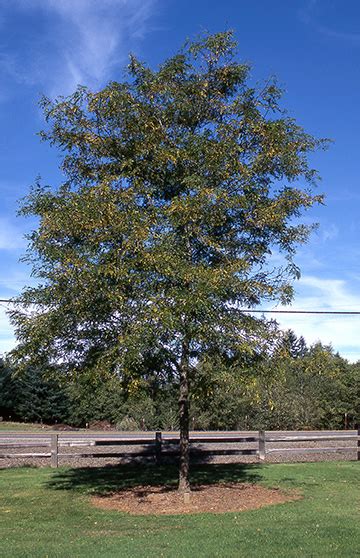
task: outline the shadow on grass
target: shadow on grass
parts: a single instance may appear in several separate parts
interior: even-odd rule
[[[52,490],[72,490],[99,495],[104,495],[140,486],[163,487],[164,491],[173,489],[177,484],[178,478],[178,468],[174,465],[152,465],[127,464],[125,465],[110,465],[103,467],[74,468],[56,471],[45,485]],[[195,486],[201,484],[225,483],[238,482],[255,483],[261,480],[260,466],[256,464],[213,464],[209,465],[194,465],[191,469],[191,483]]]

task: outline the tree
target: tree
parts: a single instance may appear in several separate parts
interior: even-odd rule
[[[279,336],[279,340],[277,345],[275,354],[278,356],[289,356],[293,358],[300,358],[305,356],[308,350],[306,344],[305,340],[302,335],[298,338],[294,332],[290,329],[283,332]]]
[[[95,421],[109,421],[113,423],[117,421],[122,408],[124,404],[124,395],[121,382],[115,374],[99,373],[95,375],[79,374],[67,381],[67,387],[66,392],[69,399],[69,409],[68,418],[70,424],[83,427],[88,423]]]
[[[60,379],[50,376],[40,369],[29,367],[21,372],[22,373],[15,377],[16,386],[17,388],[16,415],[25,421],[50,423],[66,421],[68,417],[69,405],[68,397],[64,388],[58,380]]]
[[[284,334],[281,342],[270,358],[264,360],[255,372],[256,378],[256,400],[252,414],[253,428],[281,429],[305,429],[342,428],[344,424],[344,413],[348,412],[351,417],[355,382],[351,382],[351,368],[348,362],[333,352],[332,347],[317,343],[308,347],[302,338],[297,338],[293,332],[289,331]]]
[[[52,423],[56,421],[63,421],[67,420],[70,408],[69,399],[65,388],[59,381],[59,373],[57,376],[51,375],[47,371],[25,366],[20,372],[11,360],[3,361],[0,358],[0,416],[20,420]]]
[[[31,234],[27,258],[40,285],[26,289],[18,299],[19,306],[10,313],[19,339],[17,358],[39,363],[43,360],[60,361],[71,370],[96,373],[105,369],[116,372],[127,386],[135,390],[138,379],[154,373],[179,384],[180,461],[179,490],[189,490],[189,395],[199,360],[211,353],[234,359],[257,350],[267,332],[266,323],[242,312],[243,307],[251,307],[265,300],[291,301],[291,280],[299,274],[292,260],[297,245],[307,240],[311,228],[296,221],[303,211],[322,199],[311,192],[318,174],[308,165],[308,154],[326,143],[307,134],[280,106],[281,92],[272,79],[260,87],[248,86],[249,67],[237,61],[232,32],[205,36],[189,44],[154,71],[131,55],[127,78],[94,93],[81,86],[73,95],[53,101],[44,98],[41,103],[48,126],[41,137],[63,152],[62,168],[66,179],[58,189],[50,189],[37,183],[25,200],[21,213],[38,217],[39,227]],[[281,268],[272,266],[271,255],[274,248],[284,253],[288,262]],[[295,184],[300,178],[309,185],[306,190]]]
[[[0,357],[0,417],[7,418],[16,416],[16,412],[15,410],[18,397],[17,387],[14,381],[13,376],[13,371],[8,362],[7,362]]]
[[[346,410],[343,411],[347,413],[348,421],[350,428],[355,428],[360,425],[360,361],[352,364],[348,366],[348,372],[345,380],[345,384],[347,396],[346,405]]]

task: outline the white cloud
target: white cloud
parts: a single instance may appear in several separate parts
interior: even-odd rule
[[[291,328],[299,335],[303,335],[308,343],[320,341],[326,344],[330,344],[343,356],[352,361],[360,360],[360,340],[359,335],[360,315],[302,315],[291,314],[287,315],[278,315],[274,316],[283,329]],[[303,276],[296,286],[297,293],[291,309],[305,310],[346,311],[360,311],[360,293],[351,292],[349,286],[345,280],[335,279],[323,279],[313,276]],[[290,309],[289,307],[278,307],[275,309]]]
[[[8,298],[7,291],[11,292],[11,296],[19,294],[22,289],[26,286],[35,286],[37,282],[36,279],[30,276],[30,268],[23,267],[23,269],[28,269],[28,272],[17,269],[12,269],[8,267],[4,274],[0,269],[0,298]]]
[[[6,314],[6,308],[4,304],[0,304],[0,356],[5,353],[9,351],[15,347],[16,341],[14,336],[13,329]]]
[[[135,41],[144,37],[156,0],[14,0],[14,4],[25,13],[39,12],[46,16],[43,32],[37,36],[31,35],[30,53],[24,53],[24,59],[15,59],[13,54],[6,53],[2,55],[3,61],[2,66],[9,71],[14,79],[44,88],[51,96],[71,93],[78,84],[85,85],[95,88],[105,84],[110,78],[114,69],[122,67],[128,53]]]
[[[303,335],[309,345],[318,341],[330,345],[344,357],[352,361],[360,360],[360,340],[359,335],[360,315],[302,315],[290,314],[288,315],[273,315],[282,329],[293,329],[298,336]],[[360,289],[359,294],[351,292],[346,281],[339,279],[322,279],[318,277],[308,275],[301,278],[297,285],[297,293],[292,307],[277,306],[275,309],[321,310],[348,311],[356,310],[360,311]],[[10,350],[16,345],[12,327],[6,314],[6,305],[0,303],[0,354]]]
[[[341,23],[335,28],[330,24],[322,23],[328,19],[331,23],[336,18],[338,11],[344,11],[347,15],[347,21],[351,23],[357,20],[357,3],[354,3],[352,7],[350,3],[345,3],[338,0],[338,2],[320,2],[317,0],[309,0],[298,12],[299,17],[303,22],[311,27],[318,33],[327,37],[346,42],[354,46],[360,45],[360,34],[356,28],[346,29],[341,29]]]
[[[24,238],[23,232],[13,225],[10,220],[6,218],[0,217],[0,250],[13,251],[22,249],[26,246],[26,242]]]
[[[332,223],[321,230],[321,236],[323,241],[326,242],[330,240],[333,240],[338,237],[339,233],[339,229],[336,225]]]

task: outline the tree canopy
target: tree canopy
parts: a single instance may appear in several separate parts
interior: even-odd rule
[[[117,373],[131,390],[141,378],[153,372],[180,385],[180,489],[188,490],[189,389],[195,380],[199,364],[209,354],[231,359],[243,358],[259,348],[267,330],[264,320],[258,320],[241,311],[267,300],[289,302],[292,297],[291,282],[299,273],[292,259],[298,244],[306,241],[312,227],[300,222],[301,213],[322,199],[312,191],[318,175],[308,163],[308,154],[327,144],[306,133],[281,107],[281,91],[273,79],[262,85],[249,86],[249,66],[237,61],[236,44],[231,31],[202,37],[190,43],[155,70],[131,55],[127,77],[96,92],[80,86],[73,95],[52,101],[44,97],[41,103],[48,126],[41,137],[61,151],[64,181],[58,188],[48,188],[38,182],[24,201],[21,213],[38,217],[40,226],[30,235],[27,257],[40,284],[23,292],[11,316],[18,338],[17,357],[31,363],[60,362],[73,375],[86,371],[93,374],[106,370]],[[286,266],[274,266],[271,256],[274,250],[284,253]]]
[[[283,333],[279,330],[275,349],[255,360],[244,362],[230,362],[215,356],[199,363],[196,376],[196,383],[192,385],[191,394],[190,425],[197,430],[275,430],[342,429],[345,425],[354,429],[358,421],[360,409],[360,363],[349,363],[330,348],[319,343],[309,346],[291,331]],[[46,370],[38,370],[30,367],[23,372],[11,364],[0,361],[0,417],[26,421],[60,422],[79,427],[85,427],[86,423],[96,423],[111,424],[119,430],[173,430],[178,428],[177,387],[173,382],[160,382],[156,376],[141,382],[136,391],[129,393],[124,387],[121,378],[114,374],[100,374],[89,378],[83,375],[72,380],[63,375],[61,368],[49,378]]]

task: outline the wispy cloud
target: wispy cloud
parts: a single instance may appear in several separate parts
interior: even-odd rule
[[[0,65],[16,80],[32,84],[46,90],[49,95],[67,94],[73,91],[79,83],[95,88],[105,84],[112,76],[114,69],[122,67],[128,52],[138,40],[143,38],[148,29],[149,21],[157,0],[13,0],[13,5],[29,18],[37,13],[44,16],[46,23],[40,35],[35,35],[34,31],[29,30],[29,48],[31,52],[24,53],[24,57],[7,52],[0,53]]]
[[[299,335],[303,335],[309,344],[320,341],[326,344],[330,344],[344,356],[353,361],[360,359],[360,351],[359,328],[360,315],[301,315],[292,314],[288,315],[277,315],[276,319],[282,328],[291,328]],[[360,311],[360,294],[350,289],[348,284],[345,280],[335,279],[323,279],[313,276],[303,276],[296,286],[297,293],[292,308],[302,310],[351,311]],[[290,309],[288,306],[283,309]]]
[[[26,240],[25,240],[22,232],[15,226],[11,222],[8,218],[0,217],[0,250],[12,251],[16,251],[22,249],[26,246]]]
[[[22,289],[26,286],[33,286],[37,284],[37,280],[30,276],[30,269],[26,272],[27,267],[23,266],[23,268],[15,267],[9,269],[5,272],[0,271],[0,298],[6,298],[19,294]]]
[[[298,336],[303,335],[309,345],[319,341],[325,344],[330,344],[344,357],[352,361],[360,360],[359,322],[360,315],[302,315],[290,314],[288,315],[278,315],[274,316],[282,329],[293,329]],[[297,293],[292,308],[302,310],[325,310],[344,311],[360,310],[360,293],[351,291],[347,282],[340,279],[322,279],[318,277],[308,275],[301,278],[297,285]],[[12,327],[6,314],[6,306],[0,303],[0,353],[9,351],[16,345]],[[17,278],[20,282],[29,283],[24,275]],[[353,278],[353,284],[360,283],[360,278]],[[292,307],[285,307],[277,306],[276,309],[284,309],[288,310]]]
[[[13,333],[13,329],[10,323],[7,315],[5,306],[2,304],[0,304],[0,356],[8,352],[15,347],[16,341]]]
[[[315,25],[316,30],[320,33],[328,37],[348,42],[355,46],[356,45],[360,45],[360,33],[342,32],[338,31],[322,25]]]
[[[335,14],[335,21],[337,11],[351,10],[351,7],[338,0],[338,2],[320,2],[317,0],[308,0],[301,8],[298,12],[300,19],[307,25],[313,28],[315,32],[330,38],[346,42],[354,46],[360,45],[360,33],[356,31],[349,31],[338,27],[335,29],[330,25],[326,25],[324,22],[329,13]],[[357,18],[349,13],[349,21],[357,21]]]
[[[338,237],[339,233],[339,228],[333,223],[323,228],[321,232],[322,239],[325,243],[326,242],[330,240],[333,240]]]
[[[33,286],[37,283],[36,279],[32,278],[25,270],[11,269],[0,277],[0,299],[7,299],[18,295],[25,286]],[[17,341],[15,337],[14,328],[10,322],[8,312],[13,307],[11,303],[5,302],[0,302],[0,356],[12,350],[16,345]]]

